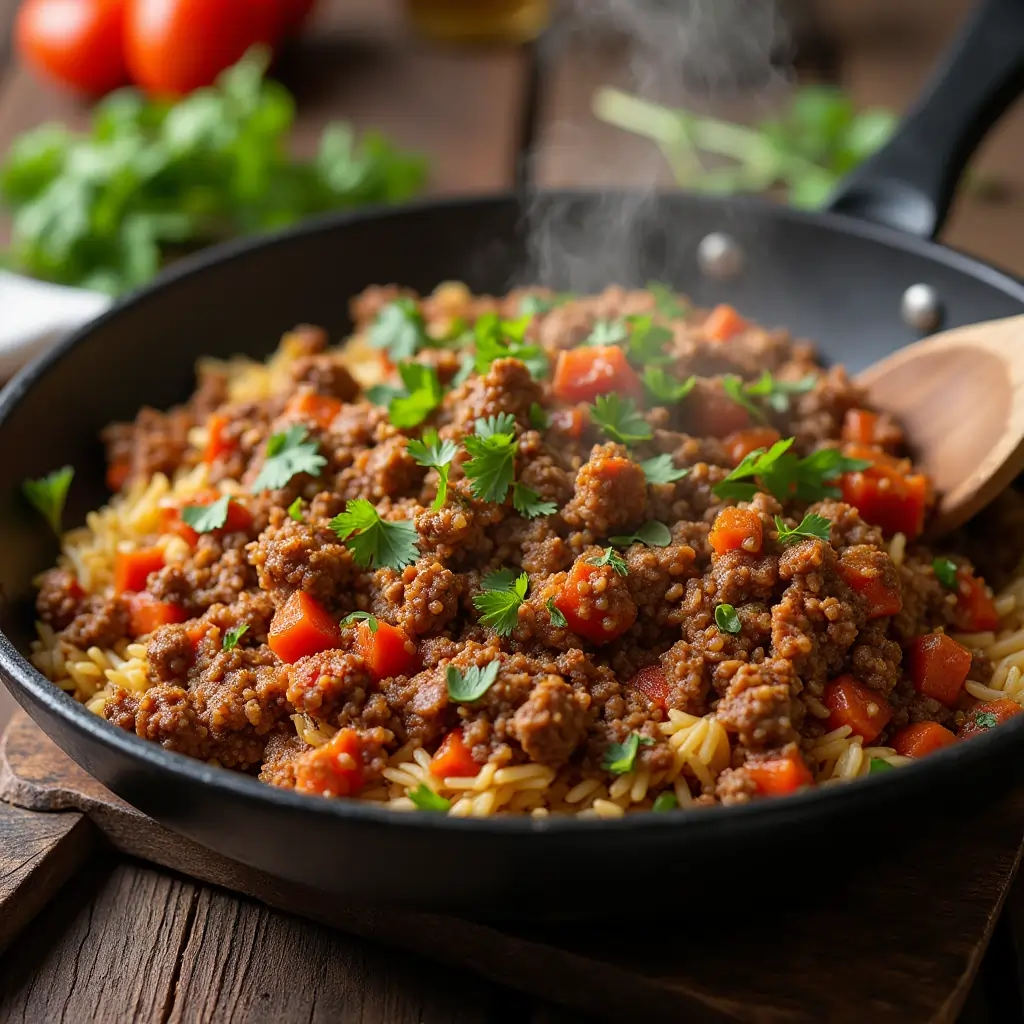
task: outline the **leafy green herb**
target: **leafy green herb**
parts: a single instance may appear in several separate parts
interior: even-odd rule
[[[516,425],[515,417],[510,413],[500,413],[496,416],[492,416],[485,418],[478,418],[475,423],[475,434],[485,440],[500,436],[514,436]]]
[[[515,358],[521,360],[535,379],[542,379],[548,372],[549,362],[544,350],[538,345],[528,343],[523,339],[533,317],[525,316],[513,321],[501,320],[495,313],[487,313],[478,318],[474,326],[475,350],[475,369],[478,374],[485,374],[496,359]]]
[[[688,468],[680,469],[675,467],[669,454],[662,454],[643,461],[640,464],[648,484],[670,484],[686,476],[689,472]]]
[[[764,412],[757,404],[752,401],[742,379],[735,375],[730,374],[723,377],[721,381],[724,392],[735,402],[741,406],[756,420],[763,422],[765,418]]]
[[[382,307],[369,331],[368,340],[372,347],[386,351],[390,360],[395,363],[411,359],[421,348],[430,344],[423,317],[415,300],[404,296],[398,298]]]
[[[812,390],[818,381],[814,374],[810,374],[796,381],[776,380],[767,369],[758,380],[744,386],[744,392],[749,397],[763,399],[766,404],[776,412],[782,414],[789,412],[792,396],[804,394]]]
[[[532,316],[544,314],[576,297],[573,293],[564,292],[555,294],[549,297],[537,295],[528,295],[521,298],[519,310],[520,315],[528,315]]]
[[[936,557],[932,564],[934,574],[944,588],[951,591],[958,592],[960,584],[957,566],[950,558]]]
[[[628,316],[626,320],[630,328],[629,343],[629,354],[639,363],[646,366],[669,362],[672,358],[664,353],[664,346],[672,340],[672,332],[663,326],[655,323],[649,314]]]
[[[513,485],[513,505],[516,511],[527,518],[534,518],[544,515],[552,515],[558,511],[558,507],[554,502],[542,500],[538,493],[522,483],[516,482]]]
[[[653,547],[664,547],[671,543],[671,533],[666,525],[658,521],[650,521],[643,524],[634,534],[628,535],[614,536],[609,538],[611,544],[621,547],[626,547],[634,543],[640,543]]]
[[[624,743],[610,743],[605,752],[601,765],[602,769],[618,775],[623,775],[633,770],[637,753],[640,745],[653,745],[654,741],[635,732],[631,732]]]
[[[795,528],[789,529],[779,515],[774,517],[775,524],[778,531],[779,542],[785,546],[797,543],[800,538],[814,538],[828,542],[831,535],[831,521],[820,515],[811,513],[805,515],[799,524]]]
[[[65,466],[38,479],[26,479],[22,485],[22,491],[25,497],[44,518],[58,537],[61,535],[63,513],[67,496],[74,474],[74,469],[70,466]]]
[[[446,673],[446,679],[448,695],[451,700],[460,703],[469,703],[478,699],[491,687],[497,678],[500,664],[496,661],[492,661],[482,668],[474,665],[463,671],[449,664]]]
[[[306,427],[296,423],[285,432],[272,434],[267,443],[264,463],[251,489],[253,493],[284,488],[295,475],[306,473],[314,477],[318,476],[328,462],[320,453],[318,441],[307,441],[308,433]]]
[[[542,431],[547,430],[550,425],[550,416],[539,403],[535,402],[529,407],[529,417],[531,425],[535,430]]]
[[[462,385],[473,373],[475,362],[475,358],[472,352],[463,352],[460,358],[460,368],[452,379],[451,384],[453,389]]]
[[[972,717],[974,724],[980,728],[989,729],[996,727],[999,723],[998,717],[993,713],[986,711],[975,711]]]
[[[287,510],[289,517],[298,522],[302,522],[303,518],[302,511],[304,507],[304,502],[301,497],[297,497],[289,506]]]
[[[664,791],[655,798],[652,809],[656,813],[663,813],[677,809],[678,805],[678,801],[674,793],[670,791]]]
[[[387,407],[395,398],[400,397],[405,393],[404,389],[384,384],[377,384],[366,389],[364,393],[366,399],[376,406]]]
[[[628,444],[653,438],[653,433],[651,427],[637,410],[632,398],[623,398],[616,393],[596,396],[594,404],[589,407],[592,420],[598,424],[610,438],[623,444]]]
[[[418,465],[437,470],[439,479],[436,497],[431,507],[435,512],[444,506],[447,496],[448,481],[451,464],[457,453],[457,445],[451,440],[440,441],[436,430],[430,429],[424,432],[422,440],[410,440],[407,444],[407,450]]]
[[[550,597],[545,605],[548,612],[551,624],[557,628],[566,628],[568,624],[565,616],[558,607],[554,604],[554,597]]]
[[[464,445],[471,457],[463,466],[464,473],[469,480],[472,493],[477,499],[499,503],[504,501],[514,477],[514,462],[519,443],[515,438],[515,419],[506,413],[499,416],[476,420],[475,433],[465,439]]]
[[[410,520],[389,521],[382,519],[374,506],[365,498],[348,500],[345,511],[334,517],[328,524],[352,553],[356,564],[363,568],[387,567],[398,570],[414,562],[419,554],[416,529]]]
[[[420,783],[414,788],[408,791],[407,796],[419,810],[430,812],[445,813],[450,809],[450,801],[438,794],[424,783]]]
[[[518,574],[513,568],[503,567],[485,576],[482,582],[482,586],[484,590],[504,590],[511,589],[517,578]]]
[[[226,631],[223,638],[222,647],[223,651],[230,651],[236,647],[244,633],[248,632],[249,626],[246,622]]]
[[[869,764],[869,775],[882,773],[893,770],[894,766],[882,758],[876,757],[871,757]]]
[[[621,319],[601,320],[596,321],[589,335],[582,344],[589,346],[606,346],[620,344],[629,339],[629,332],[625,321]]]
[[[488,587],[488,582],[494,580],[494,575],[484,580],[484,591],[473,598],[473,606],[482,613],[480,620],[482,624],[491,627],[499,636],[507,636],[514,630],[518,622],[518,610],[525,598],[529,587],[529,579],[525,572],[503,587]]]
[[[696,377],[692,375],[685,380],[681,381],[667,373],[659,367],[647,366],[644,371],[643,379],[645,386],[655,397],[664,402],[672,404],[680,402],[690,394],[696,382]]]
[[[627,576],[629,571],[626,562],[618,552],[612,547],[607,547],[601,556],[592,556],[586,560],[586,564],[597,567],[608,565],[620,576]]]
[[[410,428],[420,425],[441,403],[443,395],[436,368],[417,362],[399,363],[398,370],[404,386],[404,392],[392,398],[388,406],[389,421],[398,428]]]
[[[200,534],[207,533],[222,528],[227,521],[228,507],[231,499],[229,495],[224,495],[208,506],[186,506],[182,508],[180,513],[182,521]]]
[[[723,632],[731,634],[740,634],[742,627],[739,618],[734,607],[730,604],[723,603],[716,606],[714,616],[717,627]]]
[[[666,283],[651,280],[647,282],[647,290],[654,296],[657,312],[668,319],[683,319],[689,315],[689,307]]]
[[[346,627],[355,625],[362,620],[366,622],[371,634],[375,634],[379,628],[379,623],[376,617],[368,612],[358,610],[349,614],[342,619],[340,623],[341,627]]]

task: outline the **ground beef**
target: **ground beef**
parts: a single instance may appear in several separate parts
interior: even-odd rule
[[[350,402],[356,399],[360,391],[359,386],[337,354],[318,354],[299,357],[291,367],[291,378],[299,385],[306,384],[319,394],[338,399],[343,402]]]
[[[185,628],[180,625],[174,624],[161,627],[153,633],[147,646],[147,657],[151,674],[162,683],[183,682],[194,661],[194,650],[192,640]]]
[[[592,538],[602,538],[617,532],[627,533],[642,523],[646,510],[646,480],[642,468],[627,457],[625,449],[618,445],[609,444],[596,447],[587,463],[581,467],[576,477],[573,497],[561,514],[565,522],[574,528],[588,530]]]
[[[128,481],[140,478],[147,479],[157,472],[170,476],[181,465],[189,449],[188,432],[195,423],[192,412],[187,407],[179,407],[165,413],[144,406],[133,423],[116,423],[106,428],[102,436],[106,448],[108,464],[117,468],[117,476],[111,475],[111,480],[118,488]]]
[[[361,656],[336,650],[330,650],[304,658],[286,668],[287,682],[286,699],[296,710],[338,726],[356,718],[365,702],[371,679],[367,665]]]
[[[85,595],[74,574],[64,569],[50,569],[42,575],[36,600],[36,611],[41,620],[56,630],[62,630],[70,626],[80,611]]]
[[[585,738],[588,719],[587,709],[573,689],[557,675],[550,675],[537,682],[526,701],[515,711],[510,730],[528,756],[534,761],[557,766],[565,762]]]
[[[74,646],[84,650],[90,647],[110,648],[129,634],[129,610],[124,600],[120,597],[103,598],[99,596],[89,596],[82,604],[79,611],[74,618],[62,632],[62,637]]]

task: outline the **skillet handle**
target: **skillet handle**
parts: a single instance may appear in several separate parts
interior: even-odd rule
[[[1024,0],[981,0],[924,93],[888,143],[842,182],[828,204],[831,211],[891,227],[925,238],[933,238],[942,227],[963,169],[982,137],[1024,88]]]

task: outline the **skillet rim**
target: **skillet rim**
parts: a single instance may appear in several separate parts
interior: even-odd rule
[[[261,783],[250,775],[213,767],[109,725],[48,681],[0,630],[0,675],[88,741],[98,742],[143,769],[167,772],[192,784],[211,786],[224,798],[276,805],[281,811],[317,815],[354,824],[428,833],[439,831],[471,836],[588,836],[661,832],[679,827],[706,833],[733,828],[738,832],[810,817],[821,819],[910,795],[931,777],[933,786],[974,765],[993,759],[1024,737],[1024,716],[969,743],[944,748],[921,764],[912,764],[875,778],[867,777],[854,786],[821,786],[778,800],[755,801],[745,805],[678,810],[670,814],[635,814],[616,819],[501,817],[465,819],[436,814],[405,814],[356,800],[324,800]],[[109,309],[20,370],[0,392],[0,430],[34,383],[68,352],[128,307],[220,264],[266,248],[333,231],[350,224],[474,206],[522,205],[534,198],[574,201],[636,195],[636,189],[586,189],[516,190],[451,197],[433,197],[394,207],[377,206],[317,217],[272,234],[229,241],[181,259],[142,288],[114,302]],[[969,276],[1024,303],[1024,279],[950,247],[883,226],[828,212],[810,212],[772,204],[758,197],[712,197],[670,189],[653,192],[652,199],[747,213],[785,224],[790,221],[896,248]]]

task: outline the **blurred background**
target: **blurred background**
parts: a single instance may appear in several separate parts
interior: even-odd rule
[[[766,192],[774,201],[820,207],[838,178],[882,144],[921,88],[972,5],[965,0],[449,0],[0,0],[0,265],[17,274],[109,295],[128,293],[182,254],[236,235],[267,231],[324,211],[430,195],[494,191],[519,185],[681,187],[721,193]],[[975,160],[943,240],[1018,273],[1024,272],[1024,112],[1018,104],[991,135]],[[14,311],[0,299],[0,334]],[[10,715],[10,699],[0,692],[0,724]]]

